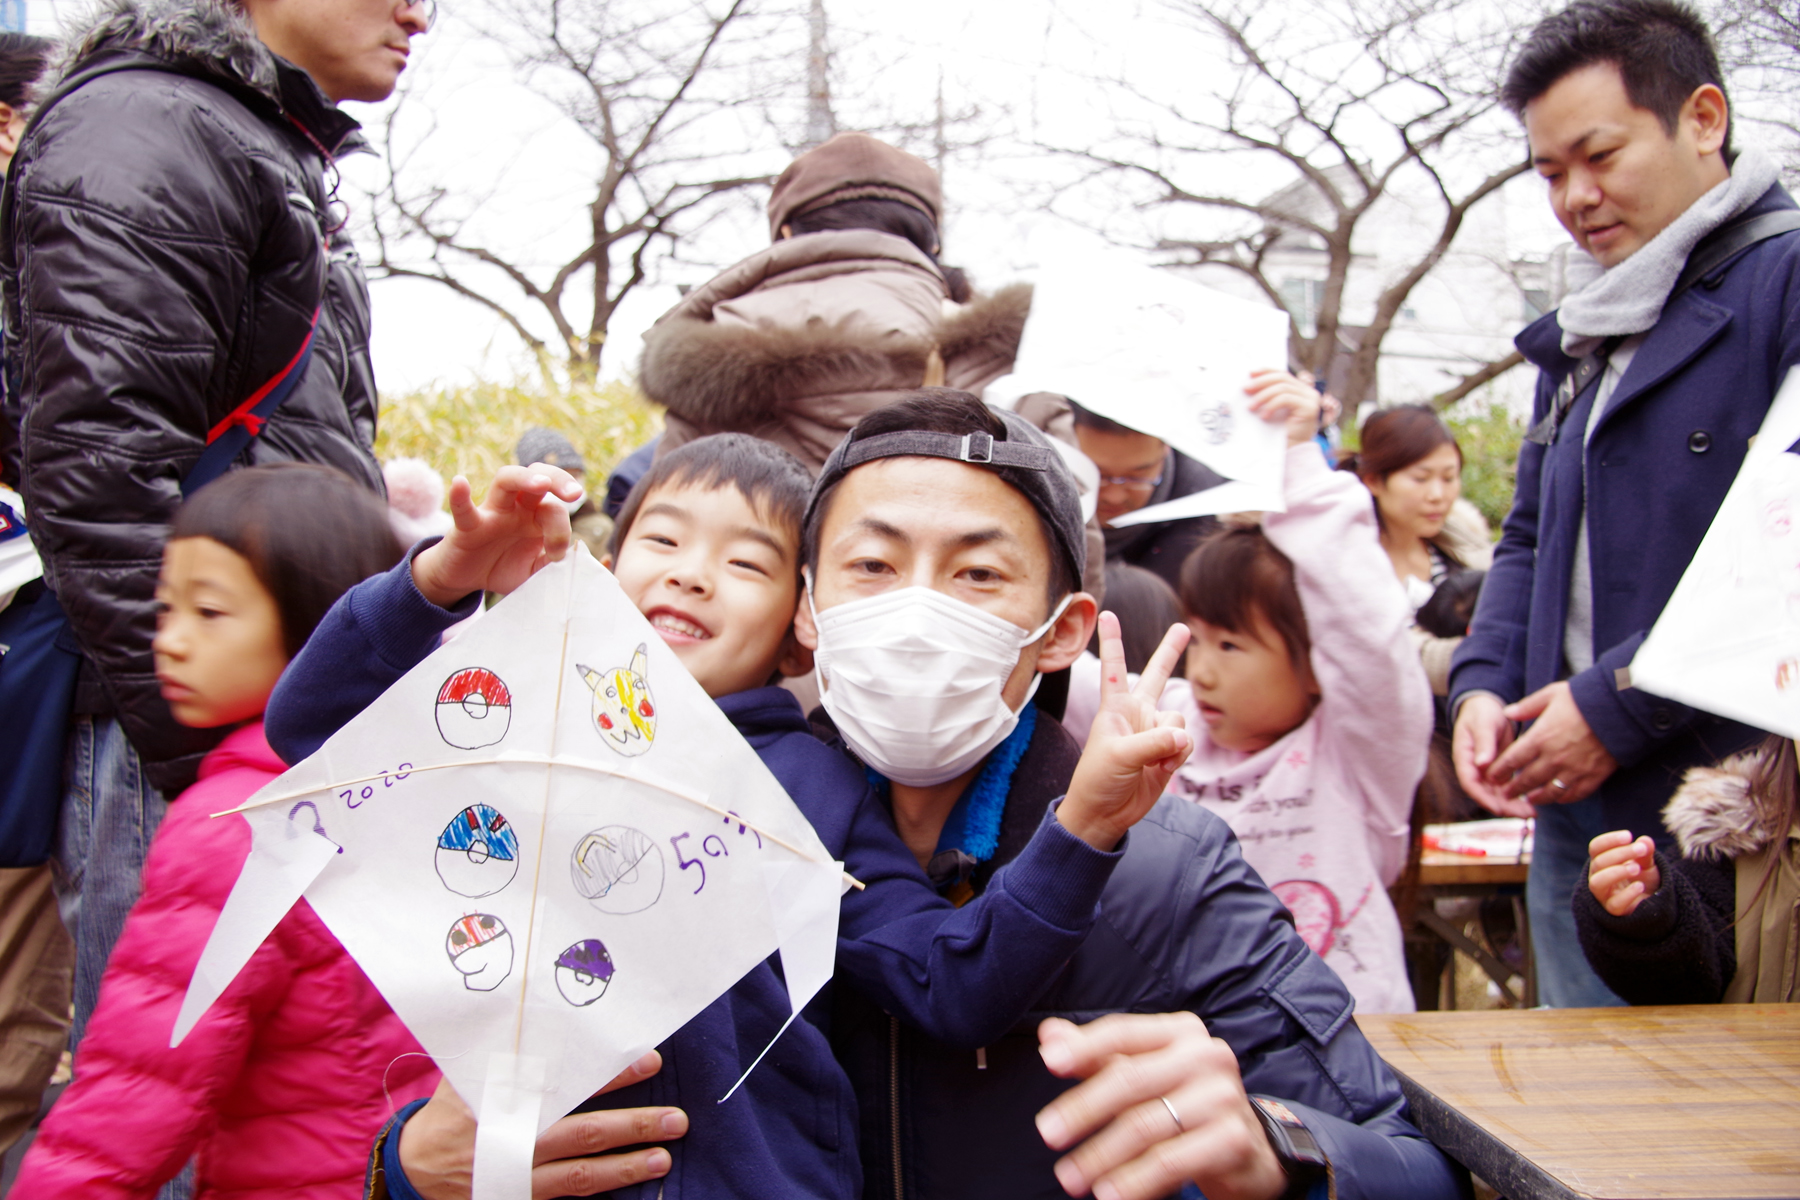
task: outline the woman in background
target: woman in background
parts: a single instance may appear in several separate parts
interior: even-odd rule
[[[1379,410],[1362,425],[1360,451],[1342,458],[1339,468],[1354,471],[1372,494],[1383,546],[1416,616],[1447,583],[1463,603],[1433,605],[1472,612],[1477,583],[1458,572],[1486,572],[1493,552],[1485,521],[1473,505],[1461,499],[1462,454],[1453,434],[1436,412],[1424,405],[1401,405]],[[1440,635],[1449,627],[1437,623],[1435,631],[1414,623],[1413,634],[1435,696],[1445,696],[1451,659],[1467,620],[1449,636]]]

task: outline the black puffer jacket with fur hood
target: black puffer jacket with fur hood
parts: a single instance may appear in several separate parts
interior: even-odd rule
[[[243,458],[251,462],[294,460],[332,465],[379,493],[382,479],[372,452],[377,404],[368,350],[369,298],[359,262],[325,189],[326,158],[362,147],[356,123],[333,107],[305,73],[269,53],[242,12],[225,0],[110,0],[86,31],[72,36],[66,61],[43,90],[49,96],[79,86],[39,112],[13,161],[0,220],[0,270],[9,364],[18,382],[0,426],[0,472],[20,484],[50,582],[88,659],[79,708],[119,715],[153,782],[168,793],[185,786],[217,735],[175,725],[153,675],[154,589],[167,523],[210,431],[294,358],[318,309],[318,330],[306,376]]]

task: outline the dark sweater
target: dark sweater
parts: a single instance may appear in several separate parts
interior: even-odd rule
[[[983,902],[956,909],[935,893],[857,765],[813,737],[794,696],[778,688],[761,688],[721,698],[717,702],[815,827],[826,847],[867,888],[845,895],[840,916],[837,977],[952,1044],[978,1046],[1013,1025],[1055,970],[1079,947],[1094,921],[1096,902],[1121,854],[1095,852],[1046,814],[1018,858],[990,882]],[[790,1012],[785,986],[773,958],[758,967],[659,1047],[665,1062],[660,1075],[589,1103],[595,1109],[674,1104],[688,1112],[691,1132],[670,1147],[674,1163],[668,1176],[616,1195],[651,1197],[853,1197],[860,1191],[855,1098],[825,1039],[830,999],[824,992],[783,1036],[728,1104],[716,1103],[769,1042]],[[412,584],[409,558],[393,570],[357,586],[336,604],[274,690],[264,722],[273,747],[290,763],[307,756],[439,644],[443,630],[475,609],[476,596],[447,611],[427,602]],[[388,1195],[405,1200],[414,1197],[391,1153],[386,1164]]]
[[[1719,1004],[1737,969],[1733,924],[1735,900],[1735,861],[1728,857],[1713,859],[1671,858],[1658,849],[1654,859],[1662,884],[1626,918],[1609,914],[1588,888],[1585,873],[1573,892],[1572,905],[1582,948],[1594,970],[1615,993],[1632,1005]]]

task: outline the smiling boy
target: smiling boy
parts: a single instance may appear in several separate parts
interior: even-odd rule
[[[933,893],[856,764],[814,738],[793,694],[773,685],[782,673],[807,670],[811,656],[791,634],[799,587],[800,518],[811,483],[799,461],[770,443],[734,433],[689,442],[658,461],[633,490],[615,528],[612,567],[621,586],[799,805],[833,856],[867,886],[842,901],[838,977],[953,1044],[976,1046],[1001,1035],[1085,937],[1124,834],[1166,782],[1187,740],[1127,695],[1113,698],[1114,735],[1096,740],[1093,758],[1101,773],[1044,817],[1010,871],[995,879],[984,902],[957,910]],[[540,1166],[547,1194],[615,1189],[649,1178],[661,1197],[787,1196],[849,1199],[860,1192],[853,1097],[824,1037],[825,998],[783,1035],[731,1103],[717,1104],[789,1015],[786,988],[767,962],[663,1044],[661,1072],[606,1098],[619,1123],[650,1122],[639,1143],[688,1134],[678,1145],[615,1156],[601,1166]],[[477,607],[482,584],[507,591],[568,546],[568,515],[550,490],[574,490],[562,471],[505,467],[479,509],[460,477],[450,489],[456,531],[346,595],[324,621],[271,698],[267,726],[277,751],[297,762],[436,646],[442,631]],[[377,1147],[381,1186],[393,1197],[465,1195],[474,1134],[464,1105],[446,1085],[428,1106],[405,1110]]]

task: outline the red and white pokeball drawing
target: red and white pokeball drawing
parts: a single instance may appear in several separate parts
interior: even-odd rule
[[[471,750],[494,745],[504,738],[509,728],[512,703],[510,691],[501,679],[490,670],[476,667],[460,670],[449,677],[440,689],[436,704],[437,726],[445,742],[454,747]]]

